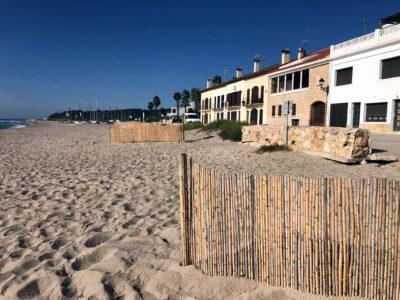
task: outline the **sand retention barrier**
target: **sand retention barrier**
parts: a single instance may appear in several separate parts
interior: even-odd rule
[[[110,141],[120,143],[134,143],[157,142],[179,142],[184,140],[182,125],[167,125],[155,123],[145,123],[129,122],[127,123],[117,123],[110,127]]]
[[[361,179],[341,178],[306,178],[294,176],[281,176],[238,174],[226,174],[206,167],[181,154],[179,160],[182,265],[193,264],[207,275],[245,277],[279,287],[288,287],[314,294],[336,296],[357,296],[384,299],[400,299],[400,184],[399,180],[370,178]]]

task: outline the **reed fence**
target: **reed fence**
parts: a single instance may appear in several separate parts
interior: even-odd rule
[[[157,142],[179,142],[184,140],[182,125],[166,125],[155,123],[143,123],[129,122],[127,123],[121,123],[115,124],[110,127],[110,141],[120,143],[134,143]]]
[[[337,296],[357,296],[384,299],[400,299],[400,240],[399,233],[400,207],[400,182],[396,180],[371,178],[365,179],[335,178],[305,178],[293,176],[280,176],[237,174],[226,174],[205,167],[182,154],[180,158],[180,176],[182,265],[193,264],[207,275],[245,277],[279,287],[288,287],[314,294]]]

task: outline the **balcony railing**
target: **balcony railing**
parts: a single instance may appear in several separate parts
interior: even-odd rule
[[[333,50],[338,50],[342,48],[355,45],[374,38],[375,36],[375,32],[374,32],[349,40],[333,46]]]
[[[391,42],[394,40],[400,39],[400,24],[392,25],[382,29],[377,29],[373,32],[350,40],[331,46],[331,57],[342,54],[348,54],[348,53],[362,48],[364,49],[368,47],[373,47],[377,45]]]
[[[393,25],[380,30],[380,35],[382,36],[393,33],[399,31],[400,31],[400,24],[396,24],[398,25]]]

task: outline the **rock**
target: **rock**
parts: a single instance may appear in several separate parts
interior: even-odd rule
[[[371,144],[370,136],[368,130],[362,129],[334,128],[326,127],[297,126],[295,127],[289,127],[288,138],[288,144],[291,149],[295,151],[310,151],[327,158],[346,163],[352,163],[362,161],[370,154]],[[246,126],[242,127],[242,142],[259,144],[257,146],[266,145],[285,145],[285,132],[283,126],[269,125],[255,126]]]
[[[395,155],[384,153],[373,153],[366,159],[371,162],[387,163],[394,162],[398,161],[398,159]]]

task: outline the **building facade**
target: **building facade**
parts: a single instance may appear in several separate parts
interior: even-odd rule
[[[211,122],[223,119],[235,121],[243,121],[252,124],[265,124],[265,118],[264,105],[267,98],[267,92],[266,87],[268,83],[268,78],[267,74],[269,70],[268,68],[260,70],[260,62],[256,58],[253,63],[253,72],[244,76],[241,68],[236,69],[236,78],[211,87],[211,78],[207,82],[207,88],[201,91],[201,119],[203,123],[207,124]]]
[[[288,118],[288,124],[292,126],[325,126],[326,114],[326,108],[328,95],[329,69],[329,48],[304,56],[303,49],[299,49],[297,60],[284,64],[275,71],[269,74],[269,81],[268,90],[270,91],[267,103],[268,119],[267,123],[275,125],[285,125],[285,120],[284,103],[290,100],[293,104],[292,110]],[[290,51],[286,50],[289,55]]]
[[[371,33],[336,45],[331,46],[329,111],[329,125],[339,127],[359,127],[369,129],[375,132],[387,132],[400,131],[400,24],[394,25],[388,24]]]
[[[254,59],[253,72],[244,76],[241,69],[237,69],[235,79],[211,87],[211,80],[208,78],[207,88],[201,92],[201,121],[206,124],[222,119],[247,122],[251,124],[284,124],[283,103],[287,100],[293,101],[294,105],[292,114],[289,118],[292,125],[314,125],[324,126],[325,122],[327,91],[325,87],[329,80],[329,49],[322,50],[308,55],[300,48],[296,59],[292,60],[289,49],[283,49],[280,63],[260,70],[259,61]]]

